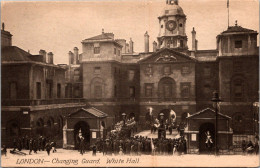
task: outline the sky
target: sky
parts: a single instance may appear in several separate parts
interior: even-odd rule
[[[126,39],[128,42],[131,37],[134,42],[134,52],[144,52],[144,35],[147,30],[150,37],[150,51],[152,51],[152,42],[157,41],[157,37],[159,32],[159,25],[158,16],[160,16],[166,4],[166,0],[125,0],[93,1],[59,1],[53,2],[39,1],[37,2],[1,1],[1,22],[5,22],[5,30],[10,32],[13,36],[13,45],[21,48],[26,51],[30,50],[30,54],[38,54],[40,49],[44,49],[48,52],[54,52],[54,64],[68,64],[68,52],[73,50],[74,47],[78,47],[81,54],[82,50],[81,41],[88,38],[101,34],[103,28],[105,32],[113,32],[116,39]],[[227,0],[179,0],[179,4],[182,8],[187,17],[186,26],[186,33],[188,37],[188,46],[191,50],[191,35],[192,27],[194,27],[197,33],[198,47],[199,50],[216,49],[216,36],[227,29],[228,23]],[[229,0],[230,26],[234,26],[236,19],[239,26],[255,30],[259,32],[259,0]]]

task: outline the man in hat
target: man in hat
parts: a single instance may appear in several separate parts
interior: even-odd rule
[[[82,136],[80,139],[80,154],[82,154],[83,156],[84,150],[84,145],[85,145],[84,141],[84,137]]]

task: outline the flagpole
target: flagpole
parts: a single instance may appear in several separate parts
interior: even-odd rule
[[[227,0],[227,4],[228,12],[228,29],[229,27],[229,0]]]

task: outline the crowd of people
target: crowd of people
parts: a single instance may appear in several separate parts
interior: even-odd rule
[[[183,136],[179,138],[174,139],[168,138],[160,138],[162,139],[155,138],[151,138],[140,136],[136,136],[128,139],[123,139],[111,137],[108,139],[104,140],[98,139],[95,145],[95,150],[99,151],[103,153],[103,155],[140,155],[144,154],[149,155],[171,155],[175,154],[179,155],[187,153],[186,140]]]
[[[258,155],[259,153],[259,145],[257,140],[253,145],[253,143],[252,141],[249,141],[247,144],[245,140],[243,140],[242,142],[241,149],[242,147],[243,154],[254,154]]]
[[[26,154],[21,151],[25,150],[29,150],[29,155],[31,155],[33,153],[37,154],[37,151],[46,151],[49,156],[51,151],[53,148],[53,153],[56,152],[57,152],[56,147],[56,141],[54,140],[51,141],[51,139],[47,137],[41,136],[36,137],[32,137],[24,136],[25,137],[14,138],[13,141],[13,148],[10,152],[14,154],[16,153],[19,154]],[[6,146],[4,145],[5,154],[6,156]]]

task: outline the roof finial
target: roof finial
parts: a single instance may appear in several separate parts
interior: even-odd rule
[[[239,25],[237,23],[237,19],[235,22],[235,26]]]
[[[104,34],[104,28],[102,28],[102,34]]]
[[[5,26],[4,21],[2,24],[2,29],[4,32]]]

